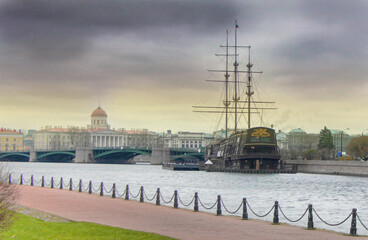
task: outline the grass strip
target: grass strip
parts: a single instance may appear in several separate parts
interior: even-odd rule
[[[14,224],[8,229],[0,234],[0,239],[15,239],[38,240],[76,240],[74,239],[83,240],[99,240],[103,239],[110,240],[118,240],[122,239],[137,240],[143,240],[147,239],[158,240],[168,240],[173,238],[163,236],[156,234],[142,232],[117,228],[93,223],[83,222],[48,222],[18,213],[16,213],[14,217]]]

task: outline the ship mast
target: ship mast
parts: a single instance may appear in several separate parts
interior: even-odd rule
[[[251,124],[251,116],[250,112],[251,106],[251,96],[255,93],[251,91],[251,87],[252,73],[251,69],[253,66],[253,64],[251,64],[250,51],[250,47],[249,45],[248,58],[247,71],[248,79],[247,86],[247,90],[246,94],[248,98],[248,129],[250,128]]]
[[[239,27],[235,19],[235,35],[234,46],[229,46],[229,33],[227,29],[226,34],[226,46],[220,45],[220,47],[225,48],[226,52],[225,54],[214,54],[217,56],[225,56],[226,64],[225,70],[207,70],[210,72],[225,73],[225,80],[205,80],[211,82],[217,82],[225,83],[225,101],[223,101],[223,107],[218,106],[193,106],[194,112],[209,113],[218,113],[225,114],[225,137],[228,138],[229,124],[229,115],[233,113],[235,118],[234,125],[234,131],[237,132],[238,128],[238,116],[239,112],[243,114],[247,113],[248,129],[251,127],[251,113],[259,113],[258,110],[273,110],[278,109],[273,107],[252,107],[250,103],[257,104],[264,104],[268,103],[273,104],[276,102],[252,101],[252,96],[254,93],[252,90],[252,73],[262,73],[262,71],[252,71],[253,64],[251,62],[251,46],[239,46],[237,38],[237,31]],[[238,59],[238,52],[239,48],[248,48],[248,62],[246,71],[239,70],[238,67],[239,66]],[[239,84],[247,84],[246,93],[247,99],[241,101],[239,95]],[[234,69],[233,71],[229,70],[229,59],[230,55],[234,57],[234,64],[233,62]],[[239,73],[247,73],[247,81],[239,81]],[[234,84],[234,95],[231,102],[229,95],[230,91],[230,84]],[[230,73],[234,73],[234,81],[229,81]],[[234,48],[234,54],[229,54],[229,48]],[[240,102],[248,105],[245,107],[239,107]]]
[[[226,32],[226,70],[225,75],[226,97],[225,102],[224,102],[226,114],[225,119],[226,117],[225,124],[225,138],[229,137],[228,136],[228,111],[230,103],[229,104],[228,98],[228,94],[229,76],[230,76],[228,72],[228,55],[229,57],[228,48],[228,29]]]
[[[233,65],[234,65],[234,80],[235,84],[234,89],[234,96],[233,101],[234,99],[235,112],[235,116],[234,131],[237,132],[237,120],[238,100],[239,102],[240,98],[238,98],[238,68],[239,64],[237,61],[237,31],[238,27],[237,20],[235,20],[235,43],[234,47],[235,53],[235,61]]]

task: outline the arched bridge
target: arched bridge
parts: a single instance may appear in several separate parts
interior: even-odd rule
[[[29,161],[34,162],[66,162],[89,163],[130,163],[129,161],[134,157],[139,155],[152,156],[152,161],[156,158],[155,162],[159,164],[162,162],[171,160],[178,161],[190,159],[199,161],[203,161],[204,157],[204,153],[191,149],[186,149],[142,148],[135,148],[126,147],[122,148],[98,148],[92,149],[88,148],[73,150],[38,151],[22,152],[0,152],[0,161],[21,161],[25,162]],[[167,152],[166,156],[163,152]]]

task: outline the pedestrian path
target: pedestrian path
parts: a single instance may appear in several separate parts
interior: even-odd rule
[[[238,239],[253,240],[319,240],[351,240],[356,238],[358,240],[368,239],[368,237],[352,237],[333,232],[322,230],[307,230],[303,228],[284,224],[274,225],[270,223],[257,220],[242,220],[238,217],[226,216],[217,216],[213,214],[202,212],[195,212],[185,209],[175,209],[171,207],[163,206],[159,206],[149,203],[142,203],[132,200],[128,201],[121,199],[117,199],[73,191],[38,187],[34,186],[16,185],[20,193],[17,203],[24,206],[68,219],[74,221],[84,221],[97,223],[111,226],[159,234],[185,240],[200,240],[204,239],[215,240],[219,239],[224,240]]]

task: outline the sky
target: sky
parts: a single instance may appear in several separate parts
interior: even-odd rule
[[[254,98],[274,102],[277,110],[263,111],[261,119],[251,121],[252,126],[264,125],[287,132],[295,128],[301,128],[308,132],[318,132],[325,126],[331,129],[349,129],[347,133],[362,133],[368,126],[368,1],[333,0],[315,1],[306,0],[284,1],[229,0],[223,1],[141,0],[0,0],[0,87],[1,127],[21,129],[40,129],[44,126],[86,126],[90,121],[90,113],[100,105],[108,114],[108,121],[112,128],[140,129],[144,128],[158,132],[169,130],[175,131],[210,132],[225,127],[218,114],[194,113],[192,105],[220,106],[223,98],[223,83],[213,83],[205,80],[224,80],[223,76],[206,71],[210,69],[224,69],[225,58],[214,55],[225,51],[220,46],[226,44],[226,32],[228,29],[230,45],[234,44],[235,18],[240,26],[237,30],[239,45],[251,45],[251,57],[255,72],[261,70],[263,74],[254,74]],[[246,51],[239,50],[239,69],[244,69],[248,56]],[[242,80],[247,76],[238,76]]]

